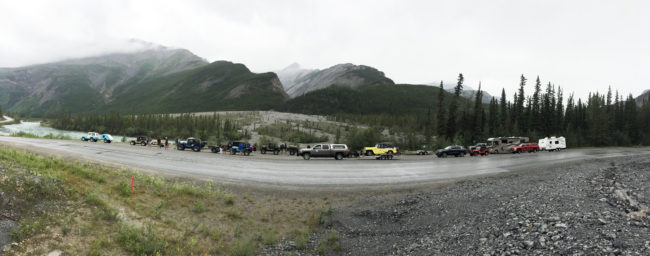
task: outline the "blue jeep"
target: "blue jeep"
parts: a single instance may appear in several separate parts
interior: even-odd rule
[[[198,139],[191,137],[184,141],[180,141],[177,145],[177,150],[184,150],[188,148],[195,152],[200,152],[200,150],[207,144],[199,139]]]
[[[238,141],[234,141],[230,143],[231,147],[231,155],[234,155],[238,153],[242,153],[245,156],[249,156],[251,152],[250,144],[243,142]]]

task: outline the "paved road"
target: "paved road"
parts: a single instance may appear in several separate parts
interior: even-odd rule
[[[74,157],[156,171],[166,175],[187,176],[197,178],[205,178],[228,182],[262,184],[287,187],[346,187],[353,186],[396,185],[407,183],[425,183],[470,176],[516,171],[529,167],[555,164],[628,155],[650,156],[650,148],[592,149],[570,150],[559,152],[542,152],[531,154],[509,155],[491,155],[487,157],[472,157],[439,159],[432,156],[408,157],[399,160],[383,161],[364,159],[345,159],[341,161],[330,159],[313,159],[306,162],[295,157],[269,156],[265,158],[223,155],[206,152],[177,151],[173,149],[163,150],[152,147],[132,146],[120,143],[110,144],[74,141],[20,138],[16,137],[0,136],[0,144],[12,145],[56,154],[68,157]]]

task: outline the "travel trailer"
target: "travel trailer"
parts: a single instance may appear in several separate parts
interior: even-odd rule
[[[539,143],[540,150],[552,151],[566,149],[566,142],[565,137],[559,136],[561,137],[547,137],[539,140],[538,145]]]
[[[512,153],[512,148],[520,144],[529,142],[529,137],[497,137],[495,138],[488,138],[488,146],[490,149],[490,154],[508,153]]]

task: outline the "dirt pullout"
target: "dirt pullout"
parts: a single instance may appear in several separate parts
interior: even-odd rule
[[[343,254],[350,255],[509,255],[513,254],[534,255],[601,255],[605,254],[650,255],[650,232],[648,228],[649,221],[647,216],[650,203],[650,158],[620,157],[546,169],[534,169],[524,173],[502,175],[460,182],[441,188],[397,198],[389,195],[372,196],[347,208],[334,211],[333,226],[341,235]]]

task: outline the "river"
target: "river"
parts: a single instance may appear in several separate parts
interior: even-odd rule
[[[18,124],[5,125],[0,128],[0,135],[9,135],[13,133],[23,132],[40,136],[45,136],[51,134],[55,136],[66,136],[72,139],[80,139],[83,135],[87,134],[86,132],[72,131],[55,129],[50,127],[42,126],[40,121],[30,122],[22,121]],[[121,142],[123,136],[117,136],[113,135],[114,142]],[[129,138],[127,136],[127,141]]]

